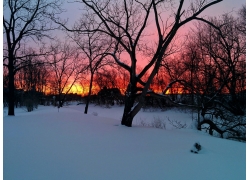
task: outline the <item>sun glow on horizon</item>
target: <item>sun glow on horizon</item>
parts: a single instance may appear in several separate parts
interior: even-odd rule
[[[89,85],[74,84],[71,88],[69,92],[70,93],[78,94],[79,95],[86,96],[89,92]],[[92,88],[91,92],[93,92],[90,94],[96,94],[98,92],[99,88],[98,86],[93,85]]]
[[[80,95],[84,96],[88,95],[89,89],[89,85],[86,84],[86,85],[74,84],[76,85],[73,85],[68,93],[71,93]],[[174,87],[169,89],[168,89],[165,94],[167,95],[174,94],[181,94],[186,93],[184,89],[181,87]],[[97,94],[100,89],[98,86],[94,85],[93,86],[91,92],[92,96],[93,94]],[[156,93],[161,93],[162,91],[157,88],[153,88],[153,91]],[[124,96],[125,93],[125,89],[119,88],[119,89]],[[67,90],[64,91],[64,92],[65,93]]]
[[[81,85],[75,84],[77,85],[73,85],[70,90],[69,92],[72,93],[82,95],[84,93],[84,89]]]
[[[171,88],[167,90],[165,94],[169,95],[172,94],[181,94],[185,93],[185,92],[182,87],[174,87],[176,88]]]

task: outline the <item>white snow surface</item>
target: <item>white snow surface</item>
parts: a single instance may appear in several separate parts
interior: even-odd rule
[[[58,109],[50,106],[40,106],[32,112],[28,113],[23,109],[16,109],[16,116],[7,116],[7,109],[3,110],[3,179],[6,180],[187,180],[191,179],[208,180],[242,180],[246,179],[246,143],[245,143],[213,137],[204,132],[197,131],[193,128],[191,114],[174,110],[145,112],[141,110],[136,116],[134,122],[133,127],[127,127],[120,125],[123,108],[118,106],[107,108],[98,106],[90,105],[88,115],[83,113],[85,105],[72,105]],[[150,122],[155,117],[163,118],[168,117],[173,120],[177,120],[187,124],[187,128],[183,129],[176,129],[166,122],[166,129],[160,129],[141,126],[139,121],[144,120]],[[196,154],[190,152],[195,142],[199,142],[203,149]]]

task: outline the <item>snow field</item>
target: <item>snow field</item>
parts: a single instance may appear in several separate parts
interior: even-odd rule
[[[140,126],[135,124],[132,128],[125,127],[120,125],[120,121],[123,107],[113,107],[109,109],[91,105],[89,109],[88,115],[83,113],[84,105],[71,105],[71,106],[60,108],[58,113],[58,108],[41,106],[31,113],[27,113],[22,109],[17,109],[16,116],[12,117],[6,116],[6,112],[4,113],[3,132],[3,158],[4,162],[3,165],[4,180],[74,180],[82,179],[91,180],[151,180],[180,179],[184,180],[193,179],[208,180],[215,179],[240,180],[246,179],[246,144],[234,141],[212,137],[205,133],[192,129],[190,125],[192,122],[190,114],[173,111],[140,112],[135,118],[148,120],[152,117],[163,117],[167,116],[171,118],[182,119],[184,123],[189,123],[187,129],[175,129],[167,125],[166,130]],[[189,151],[195,142],[199,142],[202,147],[200,154],[194,154]]]

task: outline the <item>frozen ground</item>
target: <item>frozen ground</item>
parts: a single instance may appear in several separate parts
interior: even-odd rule
[[[239,142],[212,137],[207,134],[194,129],[191,114],[177,111],[176,110],[145,112],[141,111],[135,118],[133,127],[129,128],[120,125],[123,107],[113,107],[109,109],[91,105],[89,108],[89,115],[83,113],[84,105],[72,105],[58,109],[53,107],[41,106],[33,112],[28,113],[23,109],[17,109],[15,117],[8,117],[6,108],[3,112],[3,165],[4,180],[123,180],[187,180],[191,179],[208,180],[242,180],[246,179],[246,143]],[[174,129],[166,120],[166,130],[141,126],[141,120],[150,122],[155,118],[168,119],[179,121],[188,126],[184,129]],[[199,142],[202,147],[200,154],[194,154],[189,151],[195,142]]]

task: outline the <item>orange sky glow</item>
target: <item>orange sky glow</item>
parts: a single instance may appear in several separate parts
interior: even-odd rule
[[[245,0],[234,1],[236,0],[225,0],[213,6],[212,6],[206,10],[201,14],[204,16],[219,16],[223,14],[224,13],[229,12],[233,10],[237,10],[242,7],[242,5],[246,4]],[[64,8],[68,11],[63,14],[62,18],[69,19],[69,27],[74,24],[74,22],[78,20],[79,19],[82,12],[82,9],[81,4],[77,3],[65,3],[65,7]],[[70,93],[76,93],[80,95],[87,95],[89,89],[88,87],[89,85],[87,84],[83,86],[79,83],[75,83],[77,84],[74,84],[69,92]],[[194,22],[192,22],[187,25],[183,27],[179,30],[178,35],[181,36],[187,33]],[[136,65],[141,67],[140,69],[144,68],[148,61],[147,58],[142,58],[138,53],[138,65]],[[172,89],[167,91],[167,94],[174,93],[183,93],[182,89],[180,88],[176,88],[178,89]],[[97,85],[93,85],[92,91],[93,93],[91,94],[95,94],[100,90]],[[157,37],[151,34],[152,45],[153,47],[154,36],[155,38]],[[70,86],[69,84],[65,89],[64,92],[66,92]],[[159,88],[154,88],[157,92],[161,90],[156,90]],[[122,91],[120,92],[124,93],[124,87]],[[129,62],[128,58],[125,59]],[[182,41],[176,40],[180,42]],[[189,3],[189,1],[186,2]],[[151,23],[153,23],[152,20]]]

